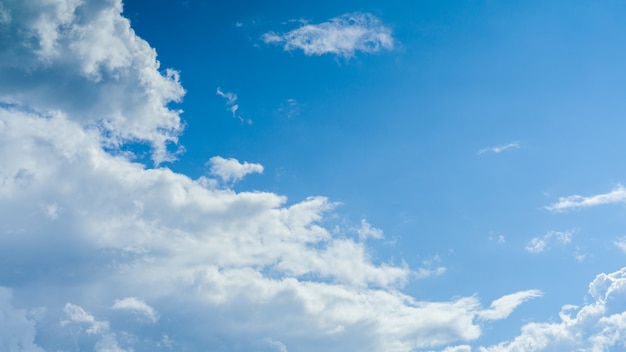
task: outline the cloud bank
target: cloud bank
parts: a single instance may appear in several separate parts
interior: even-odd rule
[[[327,54],[332,54],[346,58],[353,57],[356,52],[373,53],[383,50],[392,50],[395,44],[389,28],[383,25],[379,19],[369,13],[351,13],[334,18],[327,22],[316,24],[305,24],[298,28],[286,33],[267,32],[262,37],[264,43],[280,45],[287,51],[298,49],[303,51],[305,55],[316,56]]]

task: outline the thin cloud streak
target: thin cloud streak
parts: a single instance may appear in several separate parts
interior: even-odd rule
[[[491,147],[482,149],[477,152],[478,156],[486,153],[495,153],[497,154],[507,150],[514,149],[518,149],[521,147],[519,143],[510,143],[506,145]]]
[[[561,212],[573,209],[585,208],[608,204],[622,203],[626,203],[626,189],[619,183],[613,190],[607,193],[590,196],[586,197],[578,195],[574,195],[566,197],[560,197],[557,203],[544,207],[551,212]]]

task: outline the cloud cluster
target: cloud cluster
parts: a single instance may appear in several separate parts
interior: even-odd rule
[[[299,49],[309,56],[316,55],[333,54],[341,57],[348,58],[354,56],[356,52],[373,53],[383,50],[392,50],[395,44],[389,28],[383,25],[379,19],[369,13],[350,13],[319,24],[305,24],[298,28],[286,33],[267,32],[262,37],[263,41],[269,44],[282,45],[285,51]]]
[[[0,256],[4,270],[0,271],[0,312],[13,323],[0,331],[0,346],[8,350],[85,350],[108,351],[153,350],[216,350],[243,351],[268,349],[298,351],[409,351],[479,338],[482,322],[506,318],[521,302],[539,295],[536,290],[523,291],[504,296],[484,309],[475,295],[439,302],[421,301],[400,291],[415,274],[406,264],[374,261],[364,241],[326,230],[324,221],[335,205],[324,197],[312,197],[288,204],[286,197],[268,192],[236,192],[228,186],[250,173],[261,173],[262,165],[217,157],[210,160],[211,172],[227,184],[221,187],[162,168],[149,168],[128,158],[125,154],[108,152],[113,144],[139,140],[152,144],[156,163],[168,159],[166,143],[175,141],[182,128],[178,110],[169,110],[168,104],[181,98],[184,92],[174,71],[160,72],[155,51],[132,31],[117,0],[51,0],[3,1],[0,10],[0,80],[0,130]],[[325,51],[348,57],[356,50],[371,52],[393,45],[388,30],[370,15],[353,14],[318,26],[306,26],[286,37],[287,42],[311,35],[302,50],[316,55]],[[363,221],[357,231],[361,239],[382,237],[382,232]],[[232,105],[235,97],[222,92]],[[127,319],[129,312],[140,319]],[[10,300],[20,296],[19,304]]]
[[[560,322],[540,323],[529,323],[523,326],[520,335],[510,341],[486,348],[479,348],[481,352],[546,351],[598,351],[621,350],[626,346],[626,278],[626,267],[609,274],[601,273],[589,285],[589,291],[592,301],[582,307],[564,305],[560,314]]]

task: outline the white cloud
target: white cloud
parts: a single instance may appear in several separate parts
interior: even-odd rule
[[[159,319],[159,314],[155,309],[148,305],[143,301],[135,297],[128,297],[120,300],[116,299],[111,309],[118,310],[128,310],[142,315],[150,321],[154,323]]]
[[[79,326],[86,326],[86,333],[89,335],[99,336],[99,340],[94,345],[93,351],[97,352],[133,352],[132,348],[128,349],[121,348],[117,339],[116,334],[110,331],[109,321],[99,321],[92,315],[79,306],[69,303],[67,303],[64,310],[66,315],[69,320],[62,320],[60,325],[65,326],[72,324]]]
[[[500,153],[507,150],[512,149],[519,149],[521,144],[517,143],[511,143],[506,145],[486,148],[479,150],[477,154],[479,155],[490,152],[495,153]]]
[[[540,253],[545,251],[549,249],[552,243],[567,244],[571,242],[571,238],[574,232],[571,230],[563,232],[557,231],[550,231],[542,237],[535,237],[531,239],[525,248],[528,252],[535,253]]]
[[[357,235],[358,233],[360,240],[364,240],[368,238],[380,239],[384,238],[383,231],[377,228],[371,226],[365,219],[361,219],[361,225],[357,230]]]
[[[236,102],[238,98],[236,93],[228,92],[223,92],[219,86],[216,91],[216,94],[226,99],[227,110],[230,111],[233,117],[239,119],[242,123],[247,122],[245,123],[251,124],[253,120],[245,119],[237,113],[239,106]]]
[[[0,253],[9,267],[26,259],[16,248],[25,243],[37,243],[32,249],[37,256],[26,260],[46,261],[49,265],[31,279],[31,287],[38,292],[45,289],[49,275],[71,275],[78,279],[56,289],[64,292],[55,299],[80,291],[89,290],[93,301],[110,301],[117,297],[142,297],[156,303],[161,316],[186,314],[180,317],[200,330],[216,329],[210,318],[219,319],[225,336],[237,335],[239,339],[258,341],[259,335],[270,336],[288,346],[312,338],[324,345],[325,350],[367,349],[373,351],[402,351],[475,339],[481,335],[479,318],[486,314],[475,296],[440,302],[419,301],[398,291],[415,274],[405,265],[373,264],[365,245],[341,236],[334,236],[319,224],[333,204],[321,197],[312,197],[285,207],[286,198],[272,193],[256,192],[237,193],[229,189],[208,189],[199,183],[165,168],[147,169],[120,156],[108,155],[101,147],[97,131],[87,130],[60,114],[46,118],[10,108],[0,108],[0,212],[6,215],[3,231],[18,229],[24,233],[19,237],[0,236]],[[69,305],[67,310],[71,320],[91,331],[107,335],[105,322],[98,320],[78,306]],[[36,219],[27,211],[52,199],[64,210],[51,227],[39,225],[50,222],[43,213]],[[255,311],[255,315],[240,321],[241,310]],[[335,334],[342,336],[343,344],[336,344]]]
[[[262,36],[263,41],[270,44],[283,45],[284,50],[288,51],[298,49],[302,50],[307,55],[313,55],[334,54],[341,57],[350,58],[358,51],[366,53],[373,53],[384,49],[391,50],[395,44],[390,29],[382,24],[379,19],[368,13],[350,13],[330,20],[330,21],[318,24],[305,24],[298,28],[286,33],[276,33],[272,32],[266,33]]]
[[[256,173],[263,173],[264,169],[262,165],[257,163],[251,163],[245,162],[241,163],[237,160],[233,158],[226,159],[218,156],[211,158],[207,163],[210,167],[210,173],[215,176],[219,177],[224,182],[229,183],[239,182],[245,175]]]
[[[616,246],[624,252],[626,253],[626,237],[622,237],[618,239],[614,242],[614,245]]]
[[[626,344],[626,314],[623,303],[626,298],[626,267],[610,274],[600,274],[589,284],[589,293],[593,301],[580,308],[570,305],[564,305],[560,313],[560,322],[540,323],[534,322],[528,323],[522,327],[521,334],[510,341],[487,347],[482,347],[478,350],[485,352],[544,351],[606,351],[621,350]]]
[[[524,302],[530,299],[540,297],[542,296],[542,292],[538,290],[528,290],[526,291],[522,291],[507,295],[493,301],[489,308],[480,312],[479,317],[486,320],[499,320],[508,317],[513,311],[517,307]]]
[[[565,197],[560,197],[558,202],[545,208],[548,210],[554,212],[559,212],[571,209],[591,207],[607,204],[622,203],[626,202],[626,188],[619,184],[610,192],[587,197],[576,195]]]
[[[467,345],[460,345],[456,346],[451,346],[446,348],[441,352],[471,352],[472,349],[471,346]]]
[[[5,43],[0,48],[0,103],[14,104],[46,115],[62,110],[68,119],[78,122],[84,127],[96,127],[102,130],[108,144],[112,147],[128,141],[144,141],[153,145],[153,160],[157,163],[174,158],[167,150],[167,143],[176,143],[183,128],[180,118],[181,111],[168,108],[168,104],[180,101],[185,92],[179,82],[178,72],[171,70],[161,71],[154,50],[131,29],[129,20],[121,16],[122,8],[121,0],[110,0],[102,2],[71,0],[6,1],[1,10],[4,25],[0,33],[0,42]]]
[[[69,303],[67,303],[64,310],[69,320],[60,321],[62,325],[66,325],[70,323],[74,323],[87,326],[86,332],[89,334],[101,334],[107,332],[109,329],[109,322],[105,321],[97,321],[92,315],[85,311],[82,307]]]

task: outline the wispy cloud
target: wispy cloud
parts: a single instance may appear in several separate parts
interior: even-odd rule
[[[509,143],[509,144],[501,146],[497,146],[485,148],[478,151],[477,154],[479,155],[487,153],[500,153],[507,150],[512,149],[519,149],[521,144],[517,143]]]
[[[540,297],[542,296],[542,292],[538,290],[526,290],[507,295],[497,299],[492,302],[489,309],[486,309],[480,312],[478,316],[482,319],[487,320],[497,320],[506,318],[512,313],[514,309],[524,302],[530,299]]]
[[[267,32],[261,38],[266,43],[280,45],[287,51],[299,49],[309,56],[314,55],[333,54],[341,57],[348,58],[354,56],[356,52],[373,53],[384,49],[389,50],[393,49],[394,43],[390,29],[382,24],[378,18],[368,13],[350,13],[319,24],[305,24],[294,30],[284,33]]]
[[[246,123],[251,124],[253,120],[245,119],[237,113],[239,106],[236,102],[238,98],[237,94],[230,92],[226,92],[222,91],[220,87],[217,87],[216,94],[226,99],[227,110],[231,112],[233,117],[239,119],[242,123]]]
[[[578,195],[574,195],[566,197],[560,197],[557,203],[544,207],[548,210],[554,212],[559,212],[571,209],[592,207],[606,204],[621,203],[626,202],[626,189],[619,183],[613,190],[607,193],[590,196],[586,197]]]
[[[566,244],[571,242],[573,231],[572,230],[564,232],[556,231],[550,231],[542,237],[536,237],[531,239],[525,248],[528,252],[535,253],[540,253],[545,251],[549,249],[552,243]]]

